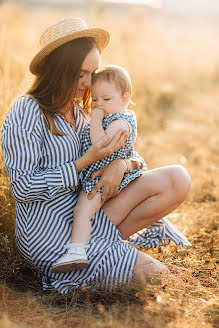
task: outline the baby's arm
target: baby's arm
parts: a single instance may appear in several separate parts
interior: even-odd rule
[[[119,130],[126,130],[129,134],[130,130],[130,126],[128,122],[122,119],[115,120],[111,122],[106,130],[103,129],[102,123],[104,116],[104,112],[102,109],[98,108],[93,108],[91,114],[90,132],[91,142],[92,144],[98,141],[106,135],[109,136],[109,140],[111,140],[116,134]]]
[[[105,131],[105,133],[108,137],[109,135],[110,140],[114,137],[117,132],[122,129],[122,130],[126,130],[129,134],[130,130],[130,128],[129,124],[126,120],[122,119],[116,119],[118,120],[113,120],[109,125]]]
[[[102,122],[105,114],[103,110],[98,108],[93,108],[91,112],[90,132],[91,142],[93,144],[98,141],[106,135],[102,125]]]

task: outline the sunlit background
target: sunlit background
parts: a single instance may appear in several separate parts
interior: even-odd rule
[[[145,9],[142,7],[148,7],[155,8],[159,9],[162,14],[168,13],[174,15],[186,15],[201,16],[205,17],[209,16],[211,17],[219,15],[219,0],[188,0],[184,1],[180,0],[79,0],[81,1],[75,0],[0,0],[0,3],[11,3],[25,6],[44,7],[54,7],[72,8],[76,7],[101,6],[117,6],[125,5],[126,8],[122,7],[127,10],[127,6],[141,6],[143,11]]]

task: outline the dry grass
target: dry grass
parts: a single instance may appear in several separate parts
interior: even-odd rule
[[[167,247],[146,251],[151,255],[164,262],[175,275],[163,282],[161,286],[130,286],[119,289],[110,295],[93,294],[86,290],[75,290],[70,296],[42,293],[40,282],[32,276],[16,253],[13,242],[15,215],[15,208],[3,162],[0,165],[0,179],[2,187],[0,193],[0,245],[1,249],[0,262],[1,297],[0,302],[1,315],[0,320],[0,327],[91,327],[146,327],[150,328],[219,327],[218,282],[217,259],[218,258],[219,174],[218,128],[219,124],[218,97],[219,71],[219,42],[218,38],[219,26],[204,22],[173,23],[162,20],[151,21],[136,13],[129,17],[120,17],[120,29],[114,27],[113,18],[109,13],[87,13],[89,23],[95,22],[111,31],[112,37],[111,45],[104,55],[104,63],[120,64],[126,67],[130,73],[134,84],[134,98],[138,120],[139,134],[137,149],[146,160],[150,168],[177,163],[185,166],[192,177],[192,191],[189,197],[170,217],[171,221],[183,230],[193,245],[189,250],[172,244]],[[37,48],[35,43],[44,27],[60,18],[65,17],[67,13],[57,12],[29,12],[15,7],[1,6],[0,11],[0,114],[1,122],[6,115],[11,101],[29,83],[31,78],[27,73],[28,63]],[[73,11],[72,15],[87,17]]]

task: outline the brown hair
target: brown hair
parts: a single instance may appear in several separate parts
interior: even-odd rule
[[[57,112],[68,104],[71,100],[75,98],[75,94],[83,62],[90,51],[97,46],[94,39],[89,37],[84,37],[75,39],[64,44],[57,48],[46,57],[32,85],[26,93],[28,95],[34,99],[38,104],[43,115],[47,126],[51,133],[60,136],[66,135],[57,128],[54,121],[54,117]],[[83,107],[88,113],[90,106],[90,88],[85,93],[83,99]]]
[[[106,65],[105,67],[100,70],[94,75],[92,79],[92,83],[94,83],[98,80],[101,80],[106,81],[110,83],[114,82],[115,83],[117,87],[119,87],[122,93],[123,94],[127,92],[129,93],[131,103],[134,104],[131,100],[132,92],[132,85],[130,77],[128,73],[125,69],[120,66],[114,65]]]

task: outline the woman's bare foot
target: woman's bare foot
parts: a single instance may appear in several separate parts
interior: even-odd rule
[[[133,279],[132,281],[136,283],[137,282],[143,282],[152,284],[156,284],[161,282],[161,278],[166,275],[169,274],[169,271],[166,266],[165,266],[160,262],[147,254],[141,251],[138,251],[138,257],[136,265],[134,269],[134,274]]]

